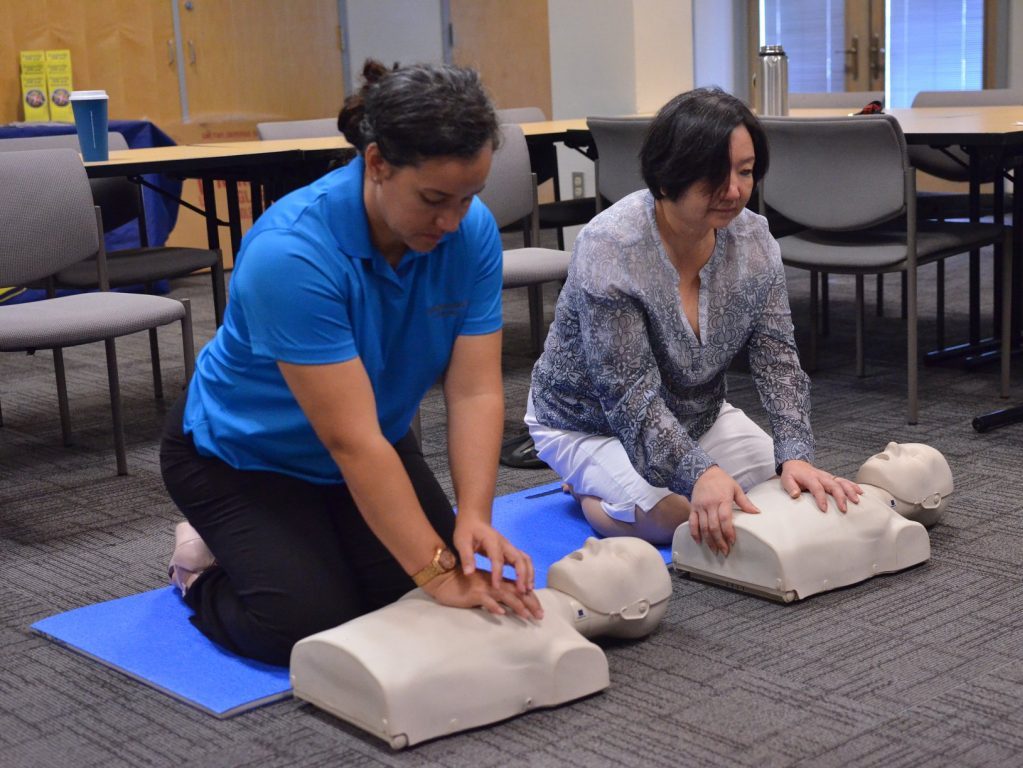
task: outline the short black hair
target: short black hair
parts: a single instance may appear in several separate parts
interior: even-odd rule
[[[667,198],[675,200],[697,182],[706,181],[712,189],[718,189],[727,179],[731,169],[730,140],[732,131],[741,124],[746,127],[752,139],[755,155],[753,174],[754,182],[758,183],[767,172],[769,157],[766,135],[758,120],[742,101],[718,88],[699,88],[678,95],[662,107],[653,120],[644,139],[640,154],[641,169],[644,181],[656,199]]]
[[[444,157],[472,158],[488,143],[496,149],[500,139],[500,129],[494,108],[476,71],[461,67],[423,64],[389,68],[369,58],[362,67],[364,84],[359,91],[347,98],[338,118],[338,128],[361,154],[369,143],[376,142],[385,161],[396,166],[414,165],[427,158]]]

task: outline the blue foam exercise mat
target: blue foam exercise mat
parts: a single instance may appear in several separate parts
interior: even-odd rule
[[[224,718],[291,696],[289,669],[242,658],[217,646],[200,633],[187,619],[192,613],[173,586],[79,608],[44,619],[32,625],[33,629],[55,641],[212,715]]]
[[[595,536],[599,538],[585,519],[578,503],[571,495],[562,492],[561,483],[557,482],[495,498],[492,517],[493,526],[513,544],[530,555],[534,563],[536,588],[546,587],[546,575],[550,565],[583,545],[588,537]],[[667,563],[671,562],[671,550],[669,544],[658,548]],[[486,568],[488,561],[479,557],[478,562]],[[505,575],[511,577],[511,571],[506,568]]]
[[[291,696],[289,669],[245,659],[216,646],[188,621],[191,612],[174,587],[168,587],[75,609],[36,622],[31,628],[54,641],[214,716],[225,718]],[[493,510],[493,525],[511,541],[534,559],[537,587],[545,586],[549,565],[582,546],[593,533],[574,498],[562,492],[558,482],[496,498]],[[666,563],[671,561],[670,547],[661,548]]]

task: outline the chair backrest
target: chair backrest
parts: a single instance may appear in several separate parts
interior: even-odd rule
[[[531,170],[527,144],[521,127],[516,124],[501,124],[502,138],[501,145],[494,154],[486,185],[479,196],[494,216],[499,229],[533,215],[536,197],[534,177]]]
[[[138,186],[124,177],[90,179],[94,201],[102,210],[103,229],[108,232],[140,217],[140,199]],[[80,151],[80,146],[76,133],[70,133],[16,138],[0,139],[0,152],[68,148]],[[129,149],[128,145],[123,135],[118,132],[109,132],[108,137],[109,149],[115,151]]]
[[[316,119],[257,123],[257,132],[260,140],[315,138],[340,136],[336,117]]]
[[[884,91],[839,91],[831,92],[789,93],[788,104],[790,108],[840,108],[858,111],[872,101],[884,101]]]
[[[1004,106],[1023,105],[1023,91],[1012,89],[984,89],[982,90],[952,91],[921,91],[917,93],[912,102],[912,107],[985,106]]]
[[[546,121],[547,117],[541,108],[529,106],[531,107],[525,107],[502,109],[496,110],[499,123],[517,123],[540,122]]]
[[[73,149],[45,149],[0,153],[0,285],[22,285],[48,276],[67,266],[95,255],[100,247],[96,219],[89,182],[81,159]]]
[[[639,153],[649,126],[653,118],[649,117],[587,117],[587,124],[597,149],[598,159],[596,165],[596,188],[599,208],[601,196],[613,204],[630,193],[646,187],[641,174]]]
[[[0,139],[0,152],[44,149],[69,148],[80,152],[80,144],[76,133],[67,133],[65,134],[56,134]],[[111,151],[125,150],[129,148],[124,136],[118,132],[109,132],[108,137],[108,146]]]
[[[787,218],[805,227],[833,231],[860,229],[887,221],[907,211],[907,180],[910,173],[905,138],[897,121],[889,114],[849,117],[804,118],[788,117],[764,117],[760,119],[767,135],[770,151],[770,170],[759,187],[765,203]]]

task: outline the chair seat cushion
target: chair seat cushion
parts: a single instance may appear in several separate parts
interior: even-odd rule
[[[541,228],[551,228],[587,224],[596,214],[596,207],[595,198],[591,197],[575,198],[543,203],[539,204],[539,220]]]
[[[512,288],[566,279],[570,257],[570,252],[544,248],[522,248],[518,249],[506,250],[503,255],[503,288]]]
[[[108,254],[107,262],[109,283],[111,287],[134,285],[185,276],[200,269],[212,267],[221,260],[217,251],[195,248],[173,247],[160,247],[123,250]],[[96,265],[94,258],[71,265],[54,276],[59,287],[90,288],[97,286]]]
[[[861,273],[868,274],[903,270],[906,264],[906,230],[888,226],[850,232],[829,232],[818,230],[807,230],[778,239],[783,261],[786,265],[832,273]],[[937,222],[922,222],[918,225],[917,242],[917,263],[922,264],[996,242],[1004,235],[1004,228],[998,225]]]
[[[184,305],[179,301],[163,297],[135,294],[104,292],[95,292],[0,307],[0,351],[17,351],[72,346],[133,333],[180,320],[185,314]]]

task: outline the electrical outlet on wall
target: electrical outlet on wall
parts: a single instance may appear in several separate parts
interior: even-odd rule
[[[585,197],[585,174],[581,171],[574,171],[572,174],[572,198],[577,199]]]

